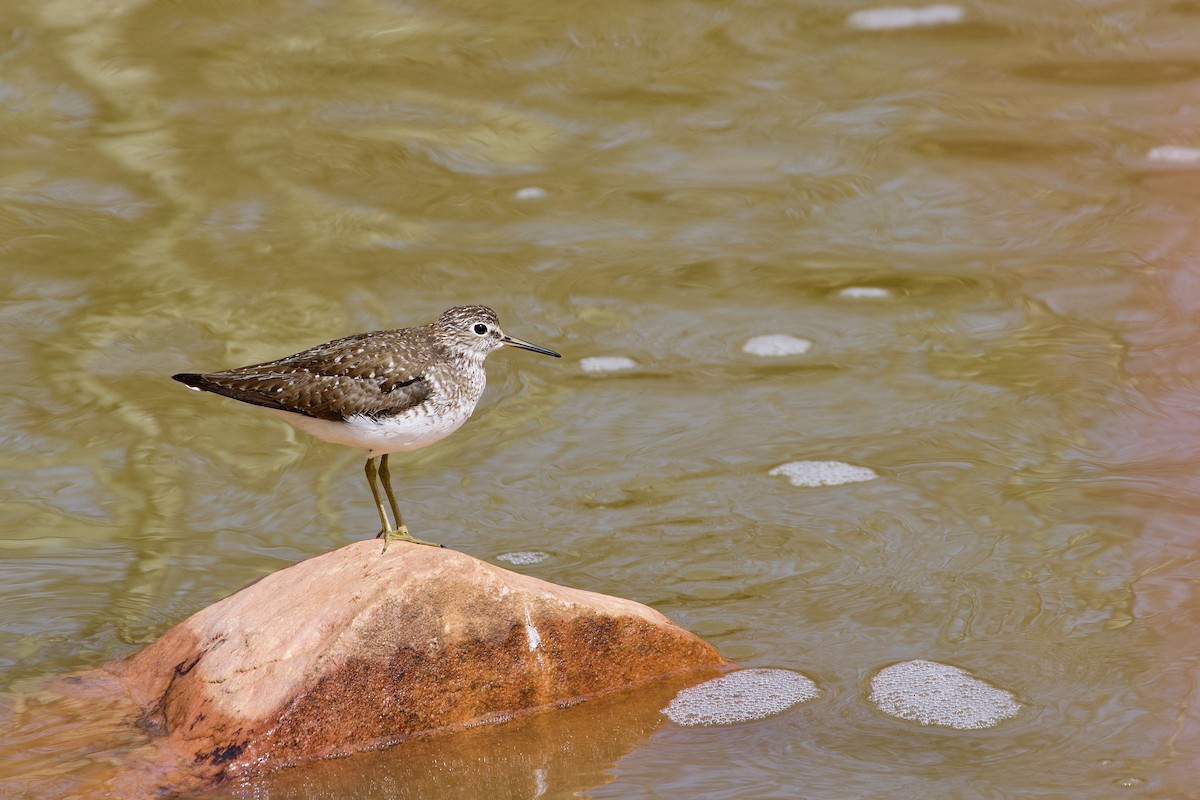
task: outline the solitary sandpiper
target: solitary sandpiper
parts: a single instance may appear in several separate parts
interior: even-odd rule
[[[193,389],[211,392],[264,408],[302,430],[326,441],[367,451],[365,472],[382,525],[385,552],[391,540],[430,544],[411,536],[400,514],[391,485],[387,455],[426,447],[456,431],[471,415],[485,388],[484,360],[489,353],[507,345],[559,358],[558,353],[502,333],[496,313],[483,305],[451,307],[433,323],[421,326],[363,333],[325,343],[278,360],[211,373],[180,373],[171,377]],[[381,479],[396,524],[393,528],[378,492],[377,474]]]

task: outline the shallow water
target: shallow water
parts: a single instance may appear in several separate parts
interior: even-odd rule
[[[32,679],[130,653],[194,611],[268,572],[377,530],[358,454],[310,440],[254,409],[184,391],[169,374],[252,363],[360,330],[422,323],[460,301],[493,305],[510,333],[565,353],[561,362],[514,350],[489,359],[490,387],[474,419],[442,444],[392,462],[403,510],[414,533],[489,560],[525,550],[550,554],[520,572],[651,604],[745,665],[799,669],[821,686],[821,698],[755,724],[683,730],[656,714],[669,697],[635,699],[292,771],[230,790],[241,796],[461,796],[624,797],[1177,797],[1192,790],[1200,735],[1195,684],[1198,278],[1194,225],[1200,157],[1154,147],[1200,147],[1200,6],[1187,2],[963,4],[961,20],[902,30],[863,30],[846,19],[870,4],[543,3],[203,2],[8,2],[0,79],[0,404],[0,685],[17,692]],[[1019,697],[1022,712],[989,731],[949,731],[885,717],[866,701],[873,672],[908,658],[954,663]],[[803,460],[844,462],[876,471],[874,481],[801,489],[771,469]],[[811,341],[808,352],[774,359],[742,351],[748,339],[775,333]],[[632,369],[586,372],[582,358],[632,358]]]

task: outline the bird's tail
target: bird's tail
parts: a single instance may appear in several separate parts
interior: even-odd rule
[[[202,374],[194,373],[180,373],[172,376],[172,379],[180,382],[192,389],[199,391],[206,390],[210,383]]]

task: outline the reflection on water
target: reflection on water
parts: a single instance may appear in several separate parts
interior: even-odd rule
[[[652,686],[622,695],[605,697],[569,708],[517,719],[500,726],[477,727],[453,736],[442,736],[405,742],[389,750],[363,754],[347,759],[330,760],[243,782],[203,796],[245,800],[256,798],[325,798],[366,797],[393,798],[568,797],[608,780],[604,772],[634,745],[662,725],[659,709],[669,701],[677,686]]]
[[[629,709],[597,721],[597,756],[529,766],[506,796],[858,797],[875,793],[1023,797],[1038,793],[1178,795],[1200,738],[1187,642],[1195,642],[1196,310],[1195,164],[1177,155],[1199,146],[1198,12],[1188,3],[1042,4],[911,6],[921,24],[860,25],[870,4],[526,3],[175,3],[9,2],[0,86],[0,306],[2,358],[0,684],[8,686],[129,652],[195,610],[273,569],[375,532],[352,453],[309,440],[261,414],[201,402],[166,377],[184,368],[258,362],[356,331],[420,323],[456,302],[486,302],[530,338],[565,353],[563,363],[497,362],[480,411],[456,437],[392,464],[413,532],[488,559],[534,552],[545,557],[511,566],[542,578],[650,603],[748,666],[791,667],[817,679],[822,697],[765,721],[713,730],[639,727]],[[954,664],[1020,698],[1022,713],[989,731],[935,731],[884,716],[865,702],[870,674],[891,663],[922,659]],[[253,789],[265,796],[361,794],[456,796],[453,773],[497,744],[484,733],[281,775]],[[857,464],[880,476],[869,482],[798,489],[769,470],[803,461]],[[782,334],[811,344],[779,358],[742,351],[745,342]],[[587,365],[615,355],[636,366],[593,373]]]

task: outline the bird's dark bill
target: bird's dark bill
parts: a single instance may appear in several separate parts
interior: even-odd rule
[[[501,340],[505,345],[528,350],[557,358],[562,356],[559,353],[533,344],[529,342],[505,335]]]

